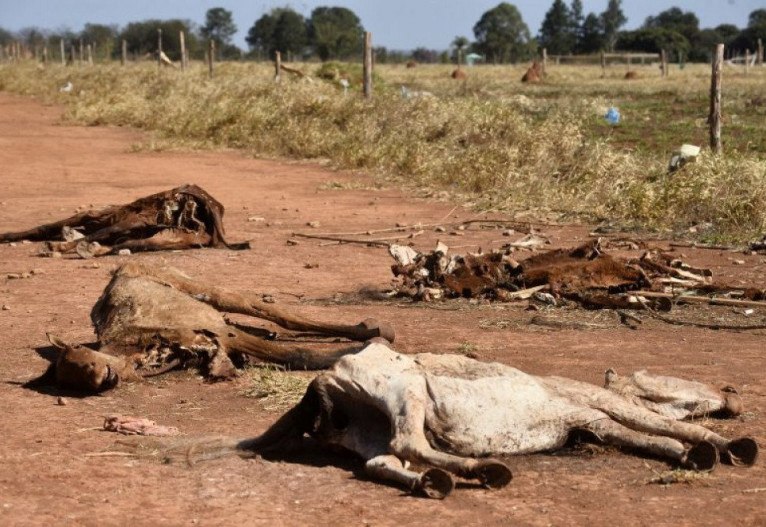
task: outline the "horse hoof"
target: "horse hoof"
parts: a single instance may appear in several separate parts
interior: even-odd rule
[[[508,466],[498,461],[484,461],[476,468],[475,472],[477,477],[483,486],[490,489],[499,489],[504,487],[510,483],[513,477],[512,472]]]
[[[417,490],[427,498],[436,499],[444,499],[451,493],[454,488],[454,481],[451,475],[442,469],[432,468],[421,474],[417,487]]]
[[[719,454],[717,448],[711,443],[707,441],[702,441],[688,450],[683,463],[687,468],[698,471],[712,471],[718,463],[719,459]]]
[[[732,464],[736,466],[750,466],[754,465],[758,457],[759,449],[757,444],[754,439],[747,437],[731,441],[727,446],[727,453]]]

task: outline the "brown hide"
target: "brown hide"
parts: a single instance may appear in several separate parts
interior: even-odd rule
[[[331,349],[313,349],[296,345],[288,345],[265,339],[272,336],[270,331],[229,323],[224,313],[237,313],[270,321],[292,330],[344,337],[361,341],[382,336],[393,342],[393,328],[370,319],[356,325],[328,324],[305,318],[263,301],[254,295],[234,293],[191,279],[174,268],[156,268],[133,262],[118,269],[93,308],[91,318],[99,340],[100,352],[81,347],[72,347],[58,341],[55,345],[63,350],[54,366],[56,385],[93,392],[111,388],[121,380],[134,380],[168,371],[173,368],[196,366],[210,379],[227,379],[237,375],[237,366],[245,363],[248,359],[274,363],[300,369],[326,369],[342,355],[358,350],[347,345],[335,346]]]
[[[521,81],[525,83],[538,83],[542,82],[542,76],[543,78],[542,70],[542,66],[535,60],[522,78]]]
[[[0,242],[8,242],[26,239],[36,241],[47,241],[50,250],[65,253],[77,252],[84,257],[114,253],[122,249],[134,251],[183,249],[198,247],[209,247],[237,249],[249,249],[249,244],[230,244],[226,241],[223,221],[224,207],[201,188],[195,185],[185,185],[180,187],[139,199],[126,205],[112,205],[100,210],[89,210],[57,222],[46,224],[24,231],[0,234]]]
[[[463,80],[467,79],[467,73],[463,70],[464,69],[458,68],[452,72],[451,77],[452,79],[459,80]]]

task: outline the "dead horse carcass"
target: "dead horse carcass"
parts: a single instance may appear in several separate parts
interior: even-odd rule
[[[226,242],[223,221],[224,207],[203,189],[195,185],[186,185],[145,197],[125,205],[112,205],[102,209],[85,211],[60,221],[43,225],[24,231],[0,234],[0,242],[10,242],[22,240],[45,241],[50,252],[76,253],[85,258],[116,253],[121,250],[144,251],[185,249],[201,247],[223,247],[236,250],[250,248],[248,243],[230,244]]]
[[[510,482],[513,474],[505,463],[492,457],[560,449],[575,432],[595,440],[665,458],[692,470],[712,470],[722,456],[735,465],[753,465],[759,450],[753,438],[729,440],[700,425],[682,420],[711,414],[736,415],[742,412],[742,401],[732,388],[716,390],[700,383],[639,372],[624,378],[607,370],[605,388],[561,377],[533,376],[503,364],[479,362],[463,356],[428,354],[404,355],[394,352],[384,342],[372,342],[358,354],[341,357],[330,371],[319,375],[311,384],[302,400],[262,435],[254,439],[230,443],[235,451],[265,453],[298,446],[306,433],[325,445],[340,446],[360,456],[370,477],[391,481],[432,498],[443,498],[454,489],[453,475],[478,481],[490,488],[501,488]],[[420,474],[407,468],[407,461],[430,467]]]
[[[257,294],[232,292],[192,279],[172,267],[155,268],[135,261],[119,267],[92,310],[91,317],[99,342],[99,352],[84,346],[71,346],[49,334],[52,345],[59,349],[58,357],[42,377],[30,382],[30,386],[54,383],[59,387],[92,392],[98,392],[112,388],[122,381],[132,381],[178,368],[197,366],[210,379],[225,379],[235,376],[248,357],[255,360],[280,364],[299,369],[325,369],[342,355],[358,351],[360,347],[350,348],[346,345],[332,350],[317,350],[273,341],[269,331],[232,323],[225,318],[224,313],[247,315],[272,322],[288,330],[339,337],[360,341],[378,337],[394,341],[394,332],[391,326],[368,319],[357,325],[318,322],[301,316],[262,300]]]

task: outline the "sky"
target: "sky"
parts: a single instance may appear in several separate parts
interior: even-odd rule
[[[350,8],[359,16],[364,27],[373,33],[373,45],[402,50],[413,49],[421,46],[436,49],[446,49],[455,36],[461,35],[473,39],[472,27],[484,12],[498,4],[500,0],[298,0],[291,1],[249,0],[0,0],[0,27],[14,31],[31,26],[52,29],[65,27],[77,31],[86,23],[116,24],[122,26],[130,22],[153,18],[184,18],[202,25],[207,9],[221,6],[232,11],[238,30],[233,42],[244,49],[246,32],[260,16],[273,8],[288,5],[308,17],[313,8],[322,5],[336,5]],[[702,27],[713,27],[727,22],[742,27],[746,26],[749,13],[764,6],[764,0],[623,0],[623,9],[628,19],[627,30],[640,26],[647,17],[674,6],[694,11],[700,19]],[[553,0],[510,0],[519,10],[533,35],[537,34],[544,16]],[[584,0],[585,11],[598,13],[604,10],[608,0]]]

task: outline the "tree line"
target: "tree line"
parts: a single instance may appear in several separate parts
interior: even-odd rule
[[[678,60],[709,61],[715,44],[724,43],[730,49],[755,51],[758,40],[766,41],[766,9],[758,9],[750,13],[747,27],[741,29],[733,25],[723,24],[713,28],[701,28],[698,17],[693,12],[674,7],[647,18],[640,28],[630,31],[622,30],[627,22],[620,0],[610,0],[602,13],[585,13],[582,0],[554,0],[545,16],[537,35],[533,36],[517,7],[505,1],[483,13],[473,28],[474,41],[460,35],[454,39],[447,50],[434,50],[422,47],[407,51],[390,50],[384,47],[375,48],[376,60],[381,63],[414,60],[421,62],[453,62],[466,53],[475,53],[488,63],[504,63],[530,60],[544,47],[551,55],[585,54],[616,50],[655,53],[663,49],[677,56]],[[81,31],[48,31],[37,28],[26,28],[15,34],[0,27],[0,47],[19,40],[32,50],[48,45],[57,46],[61,38],[70,46],[82,42],[93,45],[97,58],[115,58],[120,52],[119,42],[126,40],[129,54],[140,56],[157,50],[158,29],[162,29],[162,48],[173,61],[180,58],[180,30],[185,33],[187,49],[191,57],[201,58],[205,52],[207,39],[215,41],[218,58],[228,59],[250,58],[271,59],[279,50],[285,58],[331,60],[359,57],[363,46],[364,28],[359,17],[349,8],[325,6],[315,8],[307,17],[289,6],[272,9],[253,22],[245,39],[249,49],[243,52],[231,40],[237,31],[232,12],[220,7],[209,9],[201,27],[185,19],[149,20],[130,23],[120,29],[117,25],[86,24]]]

